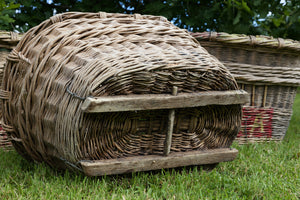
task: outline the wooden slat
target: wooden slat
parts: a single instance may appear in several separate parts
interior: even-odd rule
[[[147,110],[164,109],[168,109],[190,107],[196,107],[210,105],[219,105],[240,104],[244,104],[249,102],[249,97],[248,93],[242,90],[234,90],[232,91],[215,91],[195,93],[180,93],[176,96],[165,94],[159,94],[137,95],[124,95],[116,96],[100,97],[92,98],[88,97],[82,105],[81,109],[85,112],[113,112],[126,111]]]
[[[132,173],[130,172],[145,171],[163,169],[187,166],[196,165],[212,164],[222,162],[231,161],[235,159],[238,153],[236,149],[223,148],[221,149],[216,149],[204,151],[195,151],[171,153],[167,156],[152,155],[146,156],[138,156],[125,158],[94,161],[80,161],[83,170],[86,175],[91,176],[99,176],[115,174]]]

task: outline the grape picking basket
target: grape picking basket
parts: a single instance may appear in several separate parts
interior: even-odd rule
[[[238,143],[260,142],[273,140],[278,141],[282,140],[286,133],[292,113],[292,108],[297,89],[300,84],[300,42],[287,39],[276,38],[265,36],[250,36],[238,34],[233,34],[210,32],[205,32],[201,33],[191,33],[208,52],[217,57],[230,71],[237,81],[240,88],[246,91],[250,94],[250,102],[243,107],[243,116],[241,130],[237,137]]]
[[[20,38],[20,35],[14,32],[0,31],[0,86],[2,81],[3,75],[4,63],[5,65],[7,55],[9,54],[10,50],[14,48],[18,42]],[[11,147],[11,143],[6,133],[2,128],[0,124],[0,148],[4,148]],[[0,120],[2,117],[2,113],[0,109]],[[1,125],[1,120],[0,123]]]
[[[53,167],[61,169],[74,168],[81,170],[87,175],[92,176],[115,174],[184,166],[209,164],[233,160],[237,154],[237,150],[229,148],[239,131],[241,120],[241,104],[248,101],[247,93],[238,89],[237,83],[226,68],[216,59],[206,52],[187,31],[177,28],[163,17],[104,13],[75,13],[57,14],[28,31],[7,58],[1,92],[1,97],[3,104],[3,127],[8,133],[16,150],[27,159],[46,162]]]

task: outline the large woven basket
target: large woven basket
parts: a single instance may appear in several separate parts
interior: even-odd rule
[[[16,45],[20,39],[20,38],[19,34],[13,32],[1,31],[0,32],[0,86],[2,81],[3,75],[4,63],[6,62],[6,58],[9,53]],[[0,124],[0,148],[6,148],[11,146],[11,143],[5,131],[2,128]],[[1,105],[0,107],[0,119],[2,118]],[[1,120],[0,123],[1,125]]]
[[[250,102],[243,107],[243,114],[242,127],[237,139],[240,143],[255,142],[274,140],[279,141],[283,139],[286,133],[292,113],[292,108],[297,88],[300,84],[300,42],[291,40],[264,36],[251,36],[234,34],[207,32],[192,34],[208,52],[217,57],[230,71],[238,82],[240,88],[244,89],[250,94],[251,98]]]
[[[3,102],[3,128],[8,132],[17,151],[26,158],[45,162],[54,167],[62,169],[70,166],[81,170],[83,161],[108,160],[137,156],[158,155],[168,154],[166,146],[168,133],[172,133],[170,149],[171,154],[179,152],[199,151],[229,147],[238,133],[241,121],[241,99],[244,93],[237,91],[238,85],[227,69],[216,59],[207,53],[187,31],[177,28],[163,17],[102,13],[67,13],[54,16],[28,31],[8,57],[8,61],[5,67],[1,93],[0,97]],[[196,98],[206,98],[206,101],[196,101],[191,105]],[[189,164],[197,164],[189,156]],[[154,160],[149,169],[155,169]],[[126,106],[122,101],[127,102],[132,103]],[[222,158],[221,153],[217,158]]]

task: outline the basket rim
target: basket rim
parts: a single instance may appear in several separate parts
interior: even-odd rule
[[[259,35],[253,36],[255,35],[235,34],[231,34],[223,32],[193,32],[189,33],[199,41],[205,41],[218,42],[228,44],[243,45],[262,47],[279,49],[283,49],[287,50],[291,52],[299,52],[300,50],[300,41],[290,39],[276,38],[275,38],[271,36]]]

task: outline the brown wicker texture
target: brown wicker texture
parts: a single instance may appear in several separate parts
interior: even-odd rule
[[[3,74],[4,65],[6,61],[6,57],[7,57],[11,49],[12,49],[16,46],[19,41],[21,37],[19,34],[13,32],[1,31],[0,32],[0,85],[1,85]],[[11,146],[11,143],[5,131],[0,127],[0,148],[9,147]],[[2,118],[2,114],[1,107],[0,105],[0,119]],[[1,105],[1,101],[0,103]]]
[[[200,91],[211,91],[236,90],[238,86],[234,79],[226,68],[216,59],[208,54],[188,32],[174,26],[163,17],[104,13],[70,13],[60,14],[53,17],[27,32],[17,46],[9,56],[4,75],[1,98],[3,99],[4,129],[10,134],[14,146],[20,154],[29,159],[44,161],[56,168],[64,168],[70,165],[74,166],[81,160],[96,160],[118,158],[139,155],[162,154],[165,137],[168,114],[166,110],[85,114],[80,108],[85,98],[90,96],[94,97],[137,94],[170,94],[174,85],[178,87],[178,93],[188,93]],[[215,106],[203,107],[176,109],[175,125],[172,140],[171,152],[211,149],[225,147],[229,147],[239,131],[241,119],[241,105]]]
[[[10,51],[9,51],[5,49],[1,49],[0,52],[0,82],[2,82],[3,74],[4,65],[6,61],[6,57],[7,57]]]
[[[20,34],[13,32],[1,31],[0,29],[0,48],[8,49],[10,50],[14,48],[17,44],[21,38],[22,36],[22,34]]]
[[[217,57],[230,71],[237,81],[241,89],[245,89],[251,96],[251,102],[244,106],[244,111],[241,132],[237,138],[240,143],[255,142],[270,140],[277,140],[279,141],[283,139],[287,130],[292,113],[292,108],[297,88],[300,84],[300,42],[292,40],[262,36],[252,36],[233,34],[209,32],[193,33],[192,34],[208,52]],[[267,118],[271,118],[271,127],[268,126]],[[260,107],[260,111],[256,110]],[[253,110],[252,114],[249,110]]]

